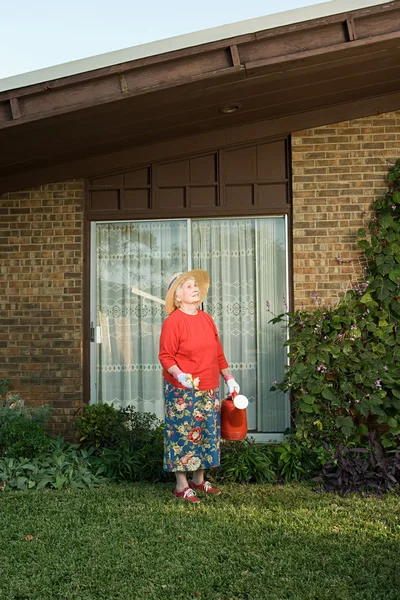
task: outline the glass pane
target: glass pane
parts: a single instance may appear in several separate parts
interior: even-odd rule
[[[272,317],[271,313],[267,311],[267,301],[270,306],[270,310],[276,315],[286,312],[287,299],[286,280],[286,235],[285,220],[281,218],[255,220],[256,244],[256,258],[257,296],[256,305],[258,338],[257,343],[257,401],[259,409],[257,415],[257,427],[259,431],[272,433],[284,431],[290,425],[290,406],[288,397],[282,392],[271,392],[270,388],[274,381],[281,381],[284,375],[286,360],[286,350],[283,344],[287,338],[287,327],[282,324],[268,324]]]
[[[211,278],[211,286],[203,308],[213,316],[218,328],[226,356],[232,372],[240,384],[242,391],[249,399],[248,418],[249,430],[264,432],[283,432],[289,424],[289,402],[283,394],[268,392],[273,382],[281,378],[284,369],[285,357],[283,346],[285,334],[280,327],[267,324],[270,317],[265,306],[268,300],[276,313],[285,312],[284,298],[286,294],[286,246],[284,217],[267,219],[234,219],[200,220],[192,222],[192,267],[208,270]]]
[[[133,405],[140,411],[155,412],[159,418],[163,418],[163,399],[161,369],[158,359],[159,339],[162,323],[165,317],[164,302],[166,282],[173,273],[187,270],[187,221],[182,221],[114,223],[97,224],[96,231],[97,257],[97,323],[100,328],[100,342],[97,346],[97,402],[106,402],[121,406]]]

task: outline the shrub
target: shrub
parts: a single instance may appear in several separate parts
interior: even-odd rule
[[[294,437],[289,437],[287,441],[281,443],[273,446],[274,452],[276,456],[276,469],[279,481],[284,483],[304,481],[310,480],[314,475],[320,471],[322,465],[326,463],[330,456],[323,446],[310,446],[304,440],[299,441]]]
[[[124,408],[118,409],[123,418],[125,425],[125,432],[123,438],[123,443],[132,449],[141,447],[145,444],[153,440],[156,430],[160,427],[161,423],[154,413],[144,412],[138,412],[132,405]]]
[[[7,393],[12,386],[10,381],[9,379],[4,377],[0,379],[0,399],[2,399]]]
[[[8,395],[5,406],[0,407],[0,454],[4,454],[10,457],[17,457],[32,458],[46,451],[49,447],[50,439],[45,430],[45,426],[51,412],[50,408],[46,406],[36,408],[24,406],[21,397],[14,395]]]
[[[2,489],[12,489],[25,490],[34,488],[39,489],[47,487],[55,489],[73,489],[90,487],[105,482],[104,468],[94,454],[94,449],[87,451],[74,444],[68,445],[61,439],[50,441],[50,452],[34,459],[5,457],[0,460],[0,481],[3,482]]]
[[[163,425],[153,413],[140,413],[133,406],[117,409],[110,404],[84,406],[83,416],[75,422],[85,446],[94,446],[99,450],[98,455],[104,466],[106,476],[115,480],[146,481],[154,482],[166,479],[167,475],[163,470]]]
[[[337,493],[341,496],[355,492],[361,495],[370,492],[382,494],[398,486],[400,482],[400,451],[385,451],[379,442],[375,441],[371,434],[369,448],[348,448],[341,444],[332,449],[327,445],[327,450],[331,453],[331,458],[323,467],[320,474],[313,480],[322,484],[325,491]]]
[[[231,482],[244,483],[269,483],[277,481],[277,477],[274,467],[274,463],[272,447],[266,444],[259,444],[247,438],[242,441],[224,442],[221,447],[221,455],[220,466],[216,469],[215,474],[219,479]]]
[[[80,434],[80,440],[85,447],[108,448],[116,446],[125,435],[125,421],[124,416],[120,410],[109,404],[98,404],[96,405],[84,405],[82,417],[76,420],[75,423]]]
[[[384,447],[397,446],[400,438],[400,304],[400,183],[400,160],[388,175],[388,193],[374,203],[375,216],[369,224],[368,239],[365,229],[358,230],[360,248],[364,250],[368,268],[367,278],[347,293],[337,306],[329,308],[318,307],[315,311],[300,310],[274,317],[271,322],[276,323],[288,320],[290,336],[287,342],[291,362],[283,381],[271,388],[291,392],[294,403],[296,436],[312,444],[321,444],[325,439],[333,443],[358,444],[366,442],[369,431],[375,430],[380,436]]]
[[[117,480],[158,482],[168,479],[169,475],[163,469],[163,437],[164,427],[152,413],[138,413],[132,409],[124,409],[127,418],[126,427],[126,435],[115,448],[106,448],[101,452],[100,457],[105,467],[105,474],[109,477]]]

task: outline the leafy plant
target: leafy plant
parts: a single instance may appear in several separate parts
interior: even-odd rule
[[[224,442],[222,446],[221,453],[220,467],[216,471],[216,476],[224,481],[242,483],[248,483],[252,482],[261,483],[268,483],[275,482],[277,478],[274,468],[273,452],[271,447],[265,444],[259,444],[247,438],[244,441]]]
[[[321,444],[324,439],[333,443],[359,444],[367,439],[369,431],[376,431],[385,447],[396,447],[400,438],[400,332],[398,327],[400,316],[400,190],[400,160],[388,174],[388,192],[373,204],[375,214],[368,227],[368,232],[364,229],[358,230],[360,248],[365,252],[368,268],[366,279],[347,292],[339,304],[330,308],[321,307],[316,293],[318,308],[313,311],[301,310],[276,316],[272,319],[273,323],[288,322],[290,335],[287,343],[291,362],[283,381],[271,388],[291,392],[294,403],[296,436],[309,442]]]
[[[99,404],[95,405],[84,405],[82,417],[76,420],[75,423],[80,434],[80,440],[85,447],[91,447],[102,448],[113,447],[118,444],[121,438],[125,438],[125,419],[123,413],[112,405],[108,404]]]
[[[50,445],[51,451],[37,458],[31,459],[27,458],[3,457],[0,461],[0,481],[3,482],[2,488],[24,490],[35,488],[39,489],[47,487],[55,489],[73,489],[90,487],[102,483],[104,479],[104,467],[94,455],[94,449],[87,451],[74,444],[68,445],[61,438],[57,440],[51,440]]]
[[[107,477],[118,480],[137,481],[149,481],[154,482],[167,479],[167,476],[163,469],[163,425],[153,413],[140,413],[133,406],[117,409],[113,405],[104,404],[102,405],[85,406],[82,418],[78,419],[76,423],[85,447],[95,446],[99,451],[98,455],[104,467],[104,471]]]
[[[308,480],[320,470],[321,466],[328,460],[329,456],[326,450],[322,447],[310,447],[303,441],[300,442],[293,437],[289,437],[288,441],[283,442],[274,446],[274,452],[276,456],[276,466],[279,479],[285,483]]]
[[[21,416],[8,422],[7,426],[3,427],[0,432],[0,445],[3,449],[4,454],[8,457],[16,457],[33,458],[46,451],[50,445],[50,438],[39,423],[25,419],[25,417]]]
[[[4,397],[12,386],[12,385],[9,379],[4,377],[0,379],[0,399]]]
[[[332,450],[326,445],[331,454],[331,458],[323,467],[320,475],[314,478],[314,481],[322,483],[325,491],[337,493],[341,496],[354,492],[361,494],[365,492],[384,493],[399,485],[400,481],[400,451],[386,452],[379,442],[375,441],[371,434],[368,448],[347,448],[342,443]]]
[[[142,430],[143,437],[135,436],[132,430],[130,431],[131,439],[126,440],[118,446],[113,448],[105,448],[99,456],[105,468],[105,475],[110,478],[120,481],[141,481],[156,482],[166,480],[170,476],[163,470],[163,424],[159,423],[157,427],[150,430]],[[150,422],[145,415],[142,420],[139,416],[139,424],[146,422]]]
[[[127,444],[130,448],[143,446],[143,443],[149,442],[153,439],[155,431],[161,424],[155,413],[137,411],[132,405],[119,409],[120,414],[122,415],[125,426],[125,433],[123,439],[123,443]]]
[[[10,457],[17,457],[32,458],[45,451],[49,448],[50,438],[45,430],[46,423],[51,413],[51,409],[47,406],[36,407],[28,407],[24,406],[19,397],[8,397],[5,406],[0,407],[0,454],[5,454]]]

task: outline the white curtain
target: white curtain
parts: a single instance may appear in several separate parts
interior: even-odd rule
[[[286,293],[286,242],[284,218],[155,221],[97,225],[97,323],[100,327],[101,337],[97,346],[97,400],[123,406],[131,404],[141,411],[155,412],[159,418],[163,418],[163,398],[161,368],[158,361],[159,336],[165,315],[163,303],[156,301],[164,299],[168,280],[172,274],[192,268],[206,269],[210,274],[212,284],[203,308],[215,319],[231,370],[249,399],[248,420],[250,430],[269,433],[282,432],[289,424],[288,401],[283,394],[268,392],[274,380],[281,380],[284,371],[286,331],[279,325],[268,325],[267,300],[276,314],[285,311],[284,300]]]
[[[172,274],[187,270],[187,221],[153,221],[116,224],[98,224],[96,230],[97,260],[97,319],[101,333],[100,342],[97,346],[97,397],[99,402],[113,403],[119,406],[133,405],[140,411],[153,412],[163,419],[163,398],[161,368],[157,358],[161,326],[165,315],[163,303],[156,301],[164,299],[167,281]]]
[[[192,252],[193,268],[206,269],[210,274],[212,284],[203,308],[213,316],[217,325],[224,350],[233,374],[240,384],[242,391],[249,399],[248,418],[249,430],[272,433],[284,431],[289,424],[288,401],[283,394],[268,392],[274,381],[282,379],[285,357],[283,346],[285,336],[280,325],[271,326],[267,323],[271,317],[267,310],[267,300],[278,313],[285,311],[284,300],[286,293],[286,257],[285,222],[283,218],[266,219],[241,219],[192,221]]]

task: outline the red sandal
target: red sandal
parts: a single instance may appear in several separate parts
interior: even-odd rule
[[[190,488],[194,490],[200,490],[200,491],[214,495],[220,495],[221,491],[216,489],[212,487],[211,483],[208,481],[204,481],[200,484],[195,484],[192,480],[189,484]]]
[[[185,487],[183,491],[179,492],[175,489],[174,489],[173,493],[177,498],[191,502],[195,504],[200,502],[200,499],[196,497],[196,492],[189,488],[189,487]]]

